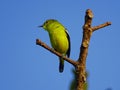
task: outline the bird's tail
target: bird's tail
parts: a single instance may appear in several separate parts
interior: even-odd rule
[[[62,73],[64,69],[64,62],[63,58],[59,58],[60,62],[59,60],[59,72]]]

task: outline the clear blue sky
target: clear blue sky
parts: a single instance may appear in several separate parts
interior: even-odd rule
[[[58,72],[58,57],[52,54],[43,48],[35,44],[36,38],[40,39],[49,45],[50,45],[48,34],[41,28],[36,27],[41,24],[47,19],[52,19],[50,18],[56,19],[62,23],[68,30],[71,38],[71,59],[77,60],[78,58],[80,45],[82,37],[82,27],[84,23],[84,17],[86,9],[90,8],[94,12],[93,26],[101,24],[107,21],[111,21],[112,25],[101,29],[101,30],[94,32],[91,39],[88,56],[87,61],[87,69],[89,73],[89,90],[104,90],[110,87],[114,90],[120,90],[120,84],[119,86],[120,76],[120,36],[120,32],[119,28],[120,24],[119,22],[120,18],[120,1],[118,0],[78,0],[0,0],[0,90],[69,90],[70,81],[72,80],[73,76],[71,72],[72,66],[66,62],[64,71],[62,74]]]

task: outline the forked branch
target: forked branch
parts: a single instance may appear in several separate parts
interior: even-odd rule
[[[87,9],[86,12],[85,18],[85,22],[83,26],[83,33],[82,42],[80,48],[80,52],[78,60],[75,60],[77,61],[71,59],[64,56],[58,52],[51,48],[40,40],[38,39],[36,39],[36,44],[41,46],[51,52],[59,57],[61,57],[66,61],[74,66],[75,66],[76,74],[77,77],[76,80],[77,83],[76,88],[75,90],[84,90],[84,86],[86,81],[86,60],[88,52],[88,49],[90,41],[91,36],[93,32],[104,27],[111,25],[111,22],[107,22],[103,24],[96,26],[92,27],[91,24],[92,24],[93,14],[91,10],[89,9]]]

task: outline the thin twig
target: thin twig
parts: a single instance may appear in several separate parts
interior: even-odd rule
[[[46,44],[40,40],[38,39],[36,39],[36,45],[39,45],[46,49],[52,53],[58,56],[59,57],[61,57],[66,61],[70,63],[74,66],[78,65],[77,64],[77,62],[71,59],[66,57],[67,56],[64,56],[58,52],[56,51],[52,48],[51,48]]]
[[[92,27],[92,30],[95,31],[101,28],[111,25],[111,22],[107,22],[103,24],[100,24],[102,25]]]

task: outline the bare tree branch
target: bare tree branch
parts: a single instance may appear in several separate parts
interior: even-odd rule
[[[77,83],[76,90],[83,90],[84,88],[84,87],[86,80],[86,60],[88,52],[89,42],[90,42],[90,38],[92,34],[91,26],[93,15],[92,11],[89,9],[86,11],[85,20],[85,24],[83,26],[83,36],[81,45],[80,49],[80,53],[78,61],[79,64],[76,69],[77,81]]]
[[[103,24],[96,26],[92,27],[91,24],[92,24],[93,14],[91,10],[89,9],[87,9],[86,12],[85,18],[85,22],[83,26],[83,35],[82,42],[81,44],[79,57],[77,61],[75,61],[71,59],[61,55],[60,53],[51,48],[47,45],[38,39],[36,39],[36,44],[41,46],[43,47],[52,53],[58,56],[58,57],[62,57],[64,60],[68,62],[74,66],[75,66],[76,74],[76,78],[77,76],[76,80],[76,84],[77,82],[76,89],[74,90],[84,90],[84,88],[86,81],[86,60],[88,52],[88,49],[90,41],[91,36],[93,32],[101,28],[111,25],[111,22],[107,22]]]
[[[109,22],[99,25],[100,26],[91,27],[93,15],[92,11],[90,9],[86,10],[85,21],[85,22],[83,26],[83,34],[82,43],[80,49],[80,53],[78,61],[78,66],[76,68],[76,74],[77,78],[76,82],[77,80],[76,90],[84,90],[84,88],[86,80],[86,59],[87,57],[89,44],[91,36],[93,32],[94,31],[109,25],[111,25],[111,22]]]
[[[103,24],[100,24],[102,25],[92,27],[92,30],[95,31],[101,28],[111,25],[111,22],[107,22]]]
[[[52,53],[58,56],[59,57],[61,57],[74,66],[78,65],[77,64],[77,62],[71,59],[66,57],[67,56],[64,56],[58,52],[56,51],[52,48],[51,48],[43,42],[41,40],[37,39],[36,40],[36,45],[39,45],[46,49]]]

